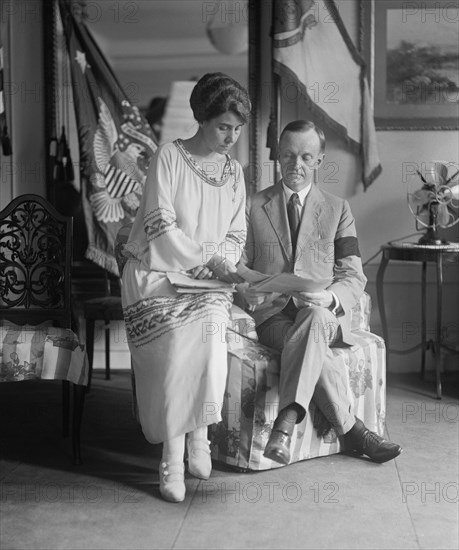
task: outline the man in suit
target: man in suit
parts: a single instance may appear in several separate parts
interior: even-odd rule
[[[353,340],[350,328],[350,312],[362,294],[366,283],[359,252],[354,220],[347,201],[321,190],[313,183],[314,173],[324,160],[325,139],[322,130],[309,121],[295,121],[288,124],[281,133],[279,144],[279,159],[282,177],[280,182],[254,195],[248,207],[248,232],[245,252],[240,264],[253,270],[269,275],[288,272],[320,283],[320,289],[313,292],[292,292],[288,294],[260,293],[243,286],[242,294],[253,311],[260,342],[281,352],[279,413],[264,452],[266,457],[284,464],[289,464],[291,436],[295,425],[303,420],[312,399],[341,437],[344,449],[366,455],[380,463],[393,459],[402,451],[400,446],[389,442],[367,429],[361,420],[354,416],[351,402],[345,392],[345,378],[329,347],[352,345]]]

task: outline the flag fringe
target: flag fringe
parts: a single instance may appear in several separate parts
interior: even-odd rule
[[[364,191],[367,191],[368,188],[376,179],[382,172],[382,168],[381,164],[378,164],[367,177],[363,177],[363,181]]]
[[[92,244],[87,247],[85,254],[85,258],[95,263],[99,266],[108,271],[114,275],[119,277],[119,273],[118,266],[116,260],[113,256],[109,254],[105,251],[99,248]]]

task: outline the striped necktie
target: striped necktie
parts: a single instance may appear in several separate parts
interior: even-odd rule
[[[290,229],[292,246],[292,251],[294,255],[296,247],[299,226],[300,220],[300,213],[299,209],[301,205],[299,201],[298,193],[293,193],[290,198],[287,207],[287,211]]]

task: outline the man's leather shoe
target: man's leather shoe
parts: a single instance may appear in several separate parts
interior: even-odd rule
[[[384,463],[399,456],[403,449],[399,445],[389,442],[367,428],[360,419],[356,419],[356,423],[350,431],[343,436],[345,450],[350,451],[354,451],[367,456],[377,463]]]
[[[291,436],[287,433],[278,429],[273,429],[263,454],[267,458],[285,465],[289,464],[290,460],[290,452]]]

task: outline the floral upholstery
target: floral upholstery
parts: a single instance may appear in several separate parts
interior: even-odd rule
[[[0,325],[0,382],[10,382],[41,379],[53,379],[64,380],[80,385],[87,385],[88,379],[88,361],[84,346],[80,345],[77,335],[69,329],[58,328],[44,324],[38,325],[26,325],[20,326],[7,322]]]
[[[359,329],[370,332],[370,319],[372,306],[370,294],[364,293],[362,297],[358,303],[354,307],[352,311],[351,322],[351,330],[353,331]]]
[[[212,457],[216,460],[243,470],[264,470],[283,466],[265,458],[262,454],[278,411],[279,354],[257,342],[256,334],[251,318],[237,307],[233,307],[233,326],[228,332],[228,376],[222,411],[222,422],[211,427]],[[384,430],[385,412],[385,347],[383,339],[368,331],[371,306],[370,297],[365,294],[352,312],[352,327],[357,343],[349,348],[334,348],[333,352],[342,363],[348,379],[347,391],[354,403],[354,412],[372,430],[382,435]],[[309,413],[302,422],[296,426],[293,436],[291,450],[292,454],[291,463],[315,457],[329,455],[340,452],[340,443],[333,429],[319,410],[311,403]]]

